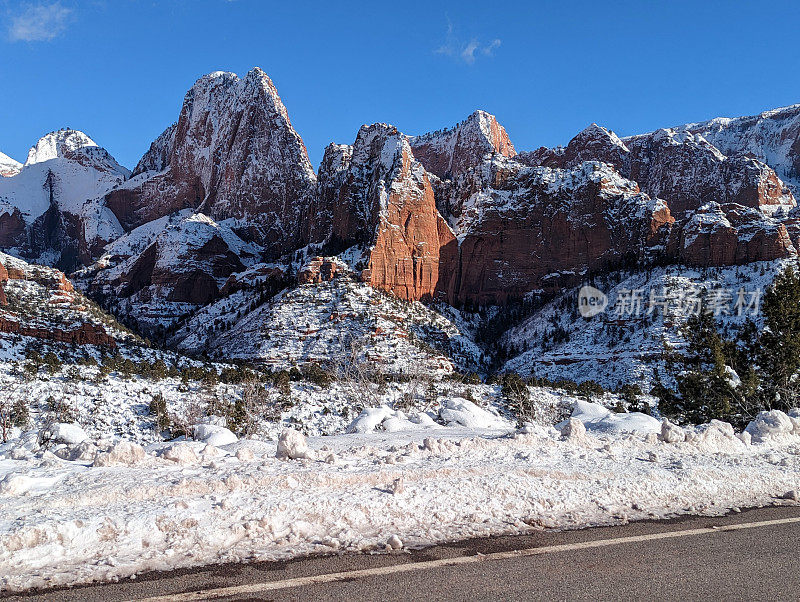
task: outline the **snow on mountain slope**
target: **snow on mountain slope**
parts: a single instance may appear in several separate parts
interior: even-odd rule
[[[773,168],[784,181],[789,184],[795,194],[800,193],[800,104],[782,108],[766,111],[754,116],[734,118],[717,118],[704,122],[686,124],[677,128],[689,132],[699,133],[712,144],[728,155],[739,154],[751,155]]]
[[[708,202],[733,203],[759,209],[768,216],[781,211],[788,213],[796,204],[792,192],[769,165],[753,155],[730,149],[724,152],[707,139],[701,130],[690,130],[685,127],[662,129],[654,132],[621,139],[608,129],[592,124],[573,138],[566,147],[551,149],[542,148],[532,153],[523,153],[519,159],[527,164],[548,167],[573,168],[588,160],[600,161],[613,166],[623,176],[638,183],[642,190],[650,196],[665,199],[675,219],[681,220]]]
[[[665,204],[660,199],[650,199],[640,193],[635,182],[626,179],[605,164],[596,162],[582,162],[574,169],[529,168],[520,166],[512,161],[486,162],[481,167],[483,180],[500,179],[494,174],[505,171],[501,177],[506,180],[501,187],[478,191],[465,200],[460,214],[454,223],[454,230],[461,239],[479,226],[487,211],[506,212],[523,212],[529,204],[540,203],[551,215],[563,211],[568,219],[576,224],[591,222],[583,212],[583,201],[580,194],[585,190],[596,188],[599,202],[608,206],[602,207],[610,223],[624,219],[649,218],[652,212]],[[629,197],[635,201],[631,206],[615,207],[614,202]]]
[[[114,212],[125,229],[129,230],[179,210],[188,208],[197,209],[217,221],[233,219],[241,221],[241,237],[264,246],[265,252],[274,258],[303,246],[303,223],[307,220],[316,179],[302,140],[292,126],[288,114],[273,83],[262,70],[255,68],[241,79],[233,73],[217,72],[201,77],[187,93],[177,123],[169,127],[154,143],[136,167],[136,182],[113,191],[106,198],[106,205]]]
[[[0,247],[11,250],[22,256],[70,270],[80,263],[88,261],[103,245],[121,235],[123,231],[117,219],[98,199],[129,176],[129,171],[118,164],[105,149],[100,148],[84,133],[72,130],[60,130],[42,137],[30,151],[26,163],[16,175],[0,179],[0,220],[6,223],[0,238]]]
[[[751,157],[738,153],[725,154],[699,133],[675,128],[660,130],[651,134],[625,139],[630,152],[630,178],[638,182],[649,195],[665,199],[676,217],[695,210],[707,202],[733,203],[761,209],[765,214],[773,214],[781,207],[787,212],[796,205],[793,195],[771,167]]]
[[[107,247],[105,254],[94,264],[76,274],[76,282],[91,295],[101,300],[102,304],[138,327],[149,336],[160,336],[178,320],[217,298],[222,287],[231,275],[243,271],[261,255],[261,247],[244,241],[234,232],[232,220],[217,222],[203,214],[185,210],[174,215],[150,222],[121,237]]]
[[[285,290],[270,300],[260,295],[263,288],[237,291],[198,312],[178,331],[173,340],[178,349],[194,352],[204,350],[213,357],[249,359],[276,369],[314,361],[323,364],[356,361],[378,371],[395,374],[447,374],[456,368],[462,371],[480,370],[482,359],[481,349],[448,318],[421,304],[404,302],[358,281],[348,267],[332,258],[338,265],[337,273],[328,280],[303,284]]]
[[[0,176],[7,177],[15,175],[21,170],[22,164],[1,152],[0,153]]]
[[[220,289],[231,274],[242,271],[258,261],[273,260],[304,247],[318,217],[312,209],[317,180],[301,138],[293,128],[274,84],[258,67],[241,79],[233,73],[217,72],[201,77],[186,94],[178,121],[163,132],[136,166],[133,177],[108,191],[102,205],[115,215],[124,233],[90,269],[81,272],[80,284],[112,305],[125,319],[138,324],[152,334],[170,327],[191,312],[219,297]],[[331,229],[321,226],[318,231],[326,233]]]
[[[298,291],[316,287],[329,304],[339,283],[324,278],[293,285],[297,266],[314,254],[332,255],[355,244],[358,261],[325,258],[326,265],[349,264],[340,274],[408,300],[446,301],[456,306],[496,305],[580,282],[584,274],[654,261],[703,267],[796,257],[800,233],[793,195],[768,164],[777,160],[787,174],[795,150],[797,106],[739,120],[715,120],[623,139],[593,123],[562,148],[517,154],[504,128],[489,114],[478,110],[453,128],[410,138],[386,123],[361,127],[353,145],[329,145],[318,178],[272,81],[258,68],[243,77],[218,71],[202,77],[187,91],[178,120],[157,137],[131,176],[84,133],[68,130],[48,134],[34,146],[20,174],[0,181],[0,247],[67,269],[90,264],[79,275],[80,286],[132,324],[191,349],[240,353],[246,331],[260,342],[269,329],[289,330],[278,314],[305,310],[307,300]],[[254,356],[321,357],[324,344],[307,344],[308,354],[285,351],[297,343],[286,333],[287,345],[263,346]]]
[[[566,379],[577,381],[595,380],[612,390],[626,383],[640,384],[643,390],[649,390],[655,367],[664,378],[664,352],[668,349],[680,350],[686,344],[682,330],[691,309],[691,301],[701,290],[716,291],[722,301],[718,318],[723,327],[741,326],[748,318],[760,325],[763,316],[748,309],[750,301],[760,300],[776,275],[788,265],[797,265],[793,259],[783,261],[752,263],[744,266],[695,269],[677,266],[654,268],[648,272],[611,274],[607,279],[598,280],[594,285],[608,295],[608,306],[604,312],[589,319],[578,315],[578,289],[568,290],[503,335],[500,342],[512,355],[503,368],[526,376],[535,375],[555,380]],[[740,288],[744,293],[741,316],[736,306]],[[670,306],[666,318],[663,310],[665,301]]]
[[[78,216],[86,202],[101,196],[111,188],[124,180],[124,172],[107,172],[92,166],[83,165],[74,161],[61,158],[55,158],[49,160],[25,165],[17,175],[0,180],[0,197],[6,203],[19,209],[27,223],[31,224],[54,204],[61,210]]]

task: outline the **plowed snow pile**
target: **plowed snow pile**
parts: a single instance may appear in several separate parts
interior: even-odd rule
[[[283,434],[280,451],[275,444],[243,440],[218,447],[199,441],[141,446],[97,442],[97,457],[68,462],[48,452],[33,454],[0,448],[0,498],[0,583],[5,591],[122,578],[146,571],[224,562],[280,559],[338,550],[367,551],[420,546],[451,539],[552,528],[571,528],[690,513],[716,515],[735,507],[795,502],[781,499],[800,486],[800,421],[784,414],[762,415],[747,434],[736,434],[723,422],[685,430],[667,423],[660,436],[634,422],[628,431],[586,405],[576,410],[571,428],[526,427],[525,433],[454,426],[393,432],[377,431],[305,439],[298,433]]]

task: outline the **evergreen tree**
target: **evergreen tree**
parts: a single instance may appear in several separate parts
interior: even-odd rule
[[[687,353],[680,363],[682,368],[676,377],[677,387],[677,395],[659,395],[661,401],[660,406],[662,413],[676,420],[696,423],[707,422],[712,419],[719,419],[741,424],[743,418],[743,405],[744,399],[741,392],[732,380],[732,357],[737,355],[736,343],[722,337],[712,314],[702,310],[698,315],[688,318],[685,331],[688,343]]]
[[[793,268],[789,267],[775,279],[774,283],[765,294],[762,309],[765,319],[765,328],[760,338],[760,351],[758,355],[758,361],[763,377],[764,404],[766,408],[787,410],[797,406],[800,401],[800,380],[797,375],[800,368],[800,276]]]
[[[791,267],[776,277],[763,299],[764,329],[760,334],[755,323],[748,320],[734,338],[723,337],[711,313],[703,312],[689,319],[686,325],[687,353],[669,357],[668,364],[677,384],[677,391],[670,391],[658,377],[651,393],[659,398],[659,408],[664,415],[680,420],[702,422],[715,418],[743,426],[762,409],[788,410],[800,405],[800,275]],[[734,383],[733,372],[739,377],[739,382]]]

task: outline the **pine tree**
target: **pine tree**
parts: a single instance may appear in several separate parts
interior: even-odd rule
[[[737,348],[735,342],[723,338],[719,332],[713,315],[704,310],[688,319],[685,330],[688,343],[687,354],[681,359],[682,369],[676,376],[677,388],[677,395],[666,395],[660,404],[662,413],[674,419],[696,423],[706,422],[712,419],[717,419],[740,423],[744,420],[743,411],[744,399],[741,392],[731,381],[732,357],[737,356]]]
[[[762,308],[765,319],[765,329],[760,339],[760,350],[758,361],[763,377],[764,405],[769,409],[779,409],[786,410],[797,406],[800,401],[800,380],[797,375],[800,368],[800,275],[790,267],[777,277],[765,295]]]

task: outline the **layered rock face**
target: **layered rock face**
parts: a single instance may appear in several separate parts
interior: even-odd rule
[[[486,188],[469,196],[457,224],[460,242],[457,273],[449,284],[448,297],[454,303],[499,304],[533,291],[554,290],[577,283],[589,272],[635,264],[645,258],[666,241],[673,220],[665,203],[641,193],[636,184],[623,178],[606,164],[586,162],[571,170],[525,167],[507,162],[500,165],[490,163],[484,166],[487,181],[497,182],[496,187]],[[499,179],[492,174],[503,169],[509,174]]]
[[[304,284],[328,282],[335,278],[340,269],[334,259],[318,256],[311,259],[298,273],[297,278],[298,284]]]
[[[73,130],[62,130],[45,135],[30,149],[26,162],[16,174],[0,179],[0,247],[32,260],[70,270],[95,258],[105,245],[119,236],[123,231],[115,216],[102,204],[102,197],[112,188],[122,183],[129,174],[128,170],[120,166],[106,150],[99,147],[84,133]]]
[[[440,281],[439,289],[451,303],[501,304],[534,291],[551,290],[573,283],[588,271],[604,269],[642,260],[666,246],[673,219],[665,203],[642,193],[636,183],[626,180],[609,165],[580,160],[582,149],[569,149],[573,165],[562,170],[564,152],[547,154],[559,157],[550,161],[550,166],[530,166],[532,154],[515,155],[493,145],[492,128],[472,129],[484,138],[482,144],[470,144],[486,151],[470,155],[471,164],[446,154],[458,152],[458,146],[447,142],[454,137],[452,130],[414,138],[414,145],[424,140],[424,147],[413,146],[424,166],[451,178],[434,179],[437,205],[456,237],[446,248],[449,269]],[[439,166],[458,164],[459,170],[443,172]],[[438,154],[430,153],[431,148],[441,149]]]
[[[779,221],[764,215],[756,209],[737,204],[721,204],[713,202],[698,209],[679,230],[675,231],[669,246],[670,255],[677,256],[684,264],[696,266],[717,266],[740,265],[757,261],[763,261],[796,256],[797,252],[785,225]]]
[[[129,338],[117,326],[110,316],[103,317],[99,312],[89,310],[89,301],[76,291],[63,273],[54,269],[30,264],[0,252],[0,332],[10,333],[75,345],[96,345],[115,348],[118,340]]]
[[[756,208],[761,207],[770,208],[782,206],[788,210],[794,207],[796,203],[790,190],[770,167],[758,160],[740,153],[726,156],[700,134],[683,129],[666,129],[643,135],[621,139],[605,128],[593,124],[570,141],[566,148],[540,149],[532,153],[526,153],[520,158],[527,164],[551,167],[572,168],[588,160],[600,161],[611,165],[624,177],[636,181],[648,195],[666,200],[676,218],[695,211],[708,202],[733,203]]]
[[[108,195],[106,202],[127,231],[181,209],[198,209],[216,221],[235,220],[240,236],[248,241],[262,245],[265,257],[276,257],[303,245],[302,220],[307,217],[315,184],[315,175],[302,140],[295,130],[272,82],[261,69],[253,69],[242,79],[231,73],[218,72],[200,78],[187,94],[177,123],[162,134],[139,163],[129,183]]]
[[[414,155],[423,165],[430,175],[436,198],[437,208],[446,219],[452,223],[452,217],[461,215],[461,204],[466,196],[478,190],[482,184],[476,182],[472,172],[487,160],[516,157],[517,153],[504,128],[497,121],[495,117],[483,111],[476,111],[465,120],[452,128],[429,133],[410,139]]]
[[[756,157],[770,155],[769,148],[760,147],[760,155],[746,154],[766,127],[764,123],[780,116],[783,135],[797,142],[793,109],[736,123],[738,147],[732,142],[731,123],[717,120],[701,126],[686,126],[623,139],[595,123],[578,134],[566,147],[544,148],[507,158],[497,151],[472,158],[473,163],[452,171],[442,168],[454,161],[445,151],[434,153],[430,149],[453,149],[451,130],[415,138],[426,142],[418,154],[426,168],[443,177],[434,181],[438,207],[459,239],[458,265],[446,291],[451,302],[498,303],[534,290],[557,288],[578,279],[576,275],[625,263],[636,263],[656,258],[699,266],[728,265],[797,256],[796,202],[791,191],[772,168]],[[703,136],[706,131],[720,140],[727,127],[727,156]],[[788,142],[783,142],[784,156],[792,157]],[[598,184],[587,175],[600,173]],[[491,148],[491,139],[485,139],[483,148]],[[630,199],[641,193],[637,203]]]
[[[728,265],[797,255],[790,231],[781,222],[795,205],[793,194],[769,166],[745,155],[726,156],[700,135],[678,129],[624,140],[596,124],[579,133],[566,147],[516,155],[501,126],[479,111],[455,128],[408,139],[411,148],[396,152],[397,143],[387,151],[387,137],[374,127],[362,129],[354,147],[330,146],[320,171],[317,214],[331,220],[327,240],[338,240],[340,249],[359,242],[371,245],[362,277],[370,283],[410,300],[442,296],[452,303],[497,304],[538,290],[553,290],[577,282],[587,273],[659,258],[697,265]],[[409,179],[415,159],[429,172]],[[437,253],[422,253],[422,249],[434,249],[433,223],[439,232]],[[433,190],[438,214],[435,219],[429,198]]]
[[[395,128],[384,124],[361,127],[352,149],[329,147],[320,175],[320,214],[332,216],[328,238],[343,248],[353,245],[365,245],[362,278],[367,282],[407,300],[433,299],[442,280],[450,277],[454,237],[437,210],[432,185],[423,165],[414,158],[409,139]]]
[[[741,264],[751,261],[776,259],[795,256],[797,252],[789,230],[782,224],[797,206],[793,194],[773,169],[750,154],[743,154],[743,143],[738,148],[728,145],[728,156],[705,138],[701,127],[685,126],[622,139],[606,129],[594,124],[574,138],[565,148],[543,149],[520,156],[528,164],[571,168],[590,158],[611,165],[624,176],[635,181],[652,197],[664,199],[677,220],[665,248],[665,258],[700,266]]]

